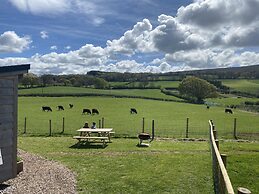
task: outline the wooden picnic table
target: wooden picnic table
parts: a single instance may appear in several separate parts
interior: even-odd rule
[[[79,140],[79,143],[82,140],[87,140],[85,141],[94,140],[101,140],[103,142],[103,146],[105,146],[107,139],[110,143],[111,141],[111,134],[113,129],[111,128],[94,128],[96,129],[88,128],[81,128],[76,131],[80,132],[80,136],[75,136],[72,138]],[[97,137],[96,135],[97,133]]]

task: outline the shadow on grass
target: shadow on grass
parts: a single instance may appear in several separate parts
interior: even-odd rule
[[[107,144],[103,146],[103,145],[92,143],[94,142],[89,143],[91,142],[79,142],[75,144],[69,147],[69,148],[76,149],[104,149],[108,146]]]

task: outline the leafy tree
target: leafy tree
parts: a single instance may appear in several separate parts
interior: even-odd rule
[[[180,83],[178,88],[181,95],[188,97],[192,99],[198,103],[203,103],[203,100],[206,98],[210,97],[214,97],[217,95],[216,91],[216,87],[211,84],[205,80],[192,76],[191,76],[182,80],[182,82]]]
[[[38,79],[37,75],[30,73],[28,73],[24,75],[21,81],[22,85],[23,85],[28,88],[29,87],[33,87],[33,85],[38,85],[39,83],[39,77]]]
[[[95,88],[102,89],[108,88],[109,84],[107,81],[101,78],[95,78],[94,80],[94,84]]]

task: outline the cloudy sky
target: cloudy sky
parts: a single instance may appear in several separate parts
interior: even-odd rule
[[[83,74],[91,70],[126,72],[164,72],[197,69],[255,65],[259,64],[259,0],[132,0],[26,0],[2,0],[0,4],[0,66],[31,63],[31,72],[38,74],[52,73],[57,74]]]

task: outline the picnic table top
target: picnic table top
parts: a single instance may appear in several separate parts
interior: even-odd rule
[[[81,128],[76,131],[81,132],[110,132],[114,129],[110,128],[94,128],[96,129],[88,128]]]

